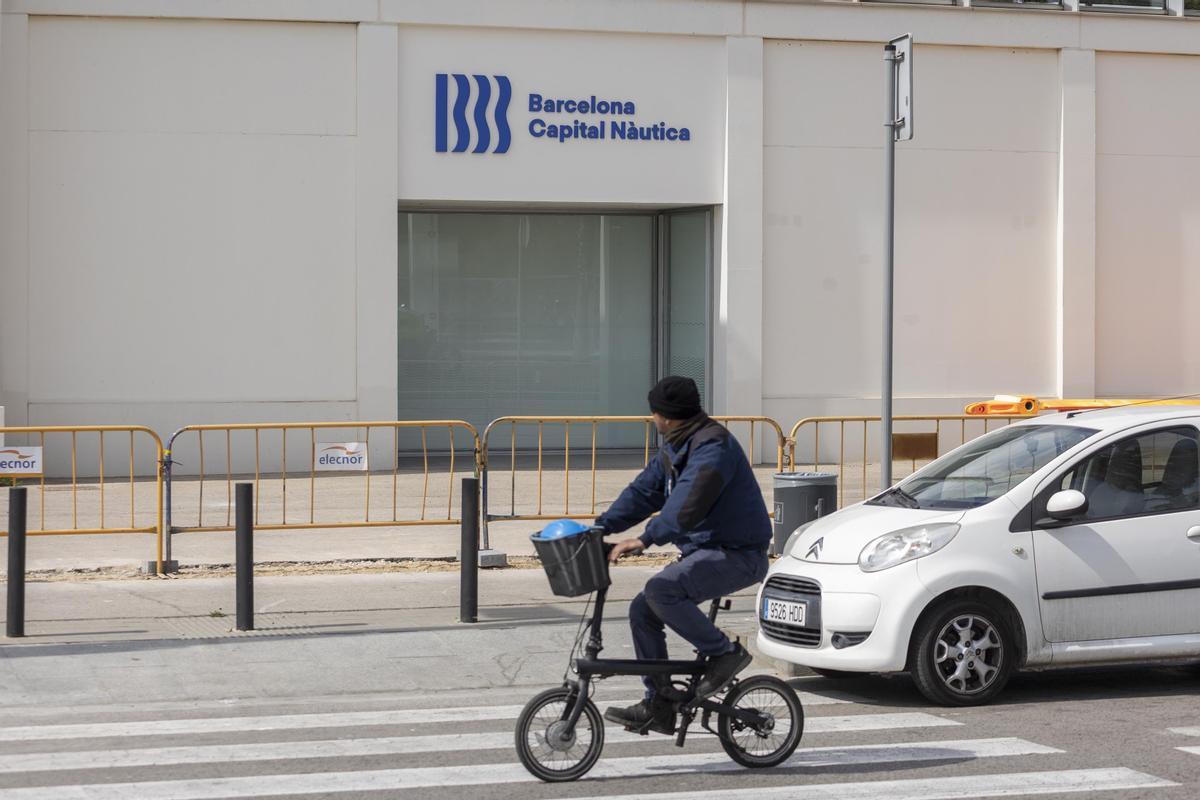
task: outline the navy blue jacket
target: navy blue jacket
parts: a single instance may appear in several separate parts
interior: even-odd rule
[[[719,547],[767,551],[772,535],[772,527],[762,493],[740,444],[725,427],[710,420],[677,447],[666,444],[606,512],[596,520],[609,534],[624,531],[655,513],[640,538],[644,546],[676,544],[685,555],[698,549]]]

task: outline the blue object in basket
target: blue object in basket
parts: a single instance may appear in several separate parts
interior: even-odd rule
[[[588,531],[589,527],[581,524],[573,520],[565,519],[561,519],[548,524],[537,534],[537,538],[544,540],[550,540],[579,535]]]

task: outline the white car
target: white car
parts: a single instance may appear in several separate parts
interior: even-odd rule
[[[919,690],[933,702],[949,705],[979,705],[997,696],[1015,669],[1088,664],[1199,658],[1200,650],[1200,409],[1143,406],[1036,417],[986,434],[945,455],[878,496],[797,528],[759,591],[757,647],[765,655],[834,676],[846,673],[910,671]]]

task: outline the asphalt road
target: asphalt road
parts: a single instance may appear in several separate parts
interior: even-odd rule
[[[200,579],[42,583],[29,585],[27,639],[0,641],[0,800],[346,797],[446,800],[497,798],[633,797],[660,800],[722,798],[856,800],[1054,796],[1180,800],[1200,797],[1200,669],[1135,667],[1018,675],[994,706],[951,710],[928,704],[905,677],[832,680],[810,675],[794,678],[808,715],[801,748],[786,766],[762,772],[735,767],[711,736],[694,735],[681,751],[666,737],[633,738],[612,730],[598,766],[575,784],[543,785],[524,772],[513,751],[513,727],[520,708],[535,693],[559,682],[585,601],[550,597],[540,571],[509,570],[481,575],[484,601],[478,625],[458,624],[456,573],[263,577],[256,586],[259,631],[243,634],[230,630],[231,579]],[[605,627],[607,656],[630,656],[625,608],[654,568],[626,567],[616,571]],[[754,630],[753,597],[744,593],[719,622],[742,636]],[[601,683],[598,702],[627,704],[640,696],[640,685],[628,678]]]
[[[1200,797],[1200,672],[1186,669],[1139,668],[1034,674],[1016,678],[1001,702],[983,708],[951,709],[929,706],[904,678],[834,681],[814,676],[793,679],[806,707],[806,730],[800,749],[785,767],[755,772],[733,766],[711,736],[694,736],[681,751],[666,737],[624,737],[612,729],[600,763],[588,777],[573,784],[543,785],[524,772],[513,752],[512,730],[519,708],[539,687],[409,693],[355,693],[351,675],[343,694],[318,698],[210,701],[91,707],[45,707],[0,715],[0,797],[45,800],[151,798],[158,800],[259,797],[418,798],[422,799],[615,797],[678,800],[697,798],[881,798],[962,798],[1048,796],[1179,799]],[[628,701],[637,691],[629,681],[600,686],[599,703]]]

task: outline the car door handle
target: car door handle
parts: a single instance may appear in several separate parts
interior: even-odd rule
[[[1189,528],[1186,534],[1187,538],[1193,542],[1200,543],[1200,526],[1194,526]]]

